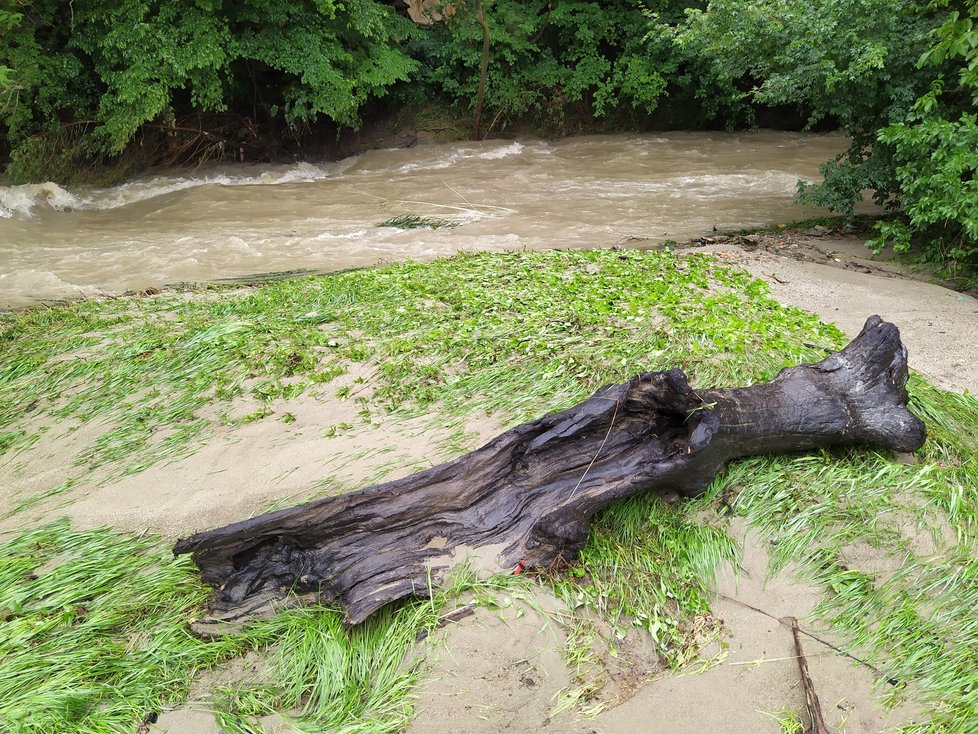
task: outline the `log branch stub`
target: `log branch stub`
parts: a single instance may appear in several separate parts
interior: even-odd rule
[[[850,345],[819,363],[783,369],[771,382],[742,388],[693,390],[681,369],[641,374],[623,384],[603,387],[581,404],[507,430],[470,454],[413,475],[340,496],[322,499],[198,534],[176,543],[174,554],[192,553],[204,580],[215,587],[211,610],[218,619],[235,619],[291,592],[339,604],[349,624],[357,624],[388,602],[410,595],[424,595],[462,563],[479,572],[508,572],[518,565],[538,568],[575,555],[587,540],[589,518],[598,510],[619,498],[650,490],[695,495],[703,491],[729,460],[748,455],[861,444],[911,453],[926,439],[924,425],[907,410],[907,354],[896,327],[873,315]]]

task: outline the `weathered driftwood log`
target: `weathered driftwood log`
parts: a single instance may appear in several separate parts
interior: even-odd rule
[[[926,436],[923,424],[906,409],[907,360],[897,328],[873,315],[853,343],[817,364],[786,368],[771,382],[743,388],[693,390],[681,370],[642,374],[621,385],[605,387],[577,406],[513,428],[471,453],[406,478],[268,514],[178,541],[174,553],[192,553],[205,581],[216,587],[211,610],[228,620],[295,591],[338,603],[353,625],[389,601],[426,592],[459,563],[494,572],[548,565],[560,556],[571,557],[585,543],[590,515],[616,499],[652,489],[694,495],[703,491],[728,460],[745,455],[805,450],[838,445],[869,445],[906,453],[920,448]]]

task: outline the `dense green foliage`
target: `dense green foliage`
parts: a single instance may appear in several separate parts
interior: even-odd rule
[[[877,203],[903,212],[903,218],[879,223],[880,235],[872,244],[878,249],[892,243],[897,251],[908,251],[913,237],[923,240],[925,258],[973,266],[978,260],[978,197],[975,110],[978,97],[978,32],[974,28],[978,5],[974,0],[938,0],[928,5],[912,0],[850,0],[846,2],[807,2],[803,0],[762,0],[745,5],[733,0],[711,0],[704,11],[692,10],[681,27],[658,26],[658,33],[670,35],[691,66],[698,70],[699,92],[711,113],[722,110],[750,121],[760,106],[796,105],[811,125],[829,120],[850,135],[853,144],[845,154],[821,167],[825,181],[816,186],[800,185],[801,200],[848,214],[869,189]]]
[[[978,266],[978,123],[978,27],[978,1],[969,0],[967,9],[954,9],[935,33],[938,42],[920,59],[920,65],[934,70],[936,76],[929,91],[919,99],[905,119],[879,131],[879,142],[892,149],[906,220],[881,225],[876,247],[890,240],[898,250],[907,250],[915,230],[930,235],[929,255],[964,264],[973,272]]]
[[[283,2],[279,0],[250,0],[244,3],[119,0],[74,2],[68,14],[57,0],[3,1],[11,9],[0,11],[0,81],[8,99],[0,111],[0,132],[12,153],[11,175],[17,180],[64,174],[78,161],[53,166],[45,147],[81,148],[81,160],[116,155],[132,142],[161,144],[150,133],[161,128],[173,136],[187,127],[200,128],[200,115],[211,115],[207,129],[225,132],[212,141],[234,142],[255,134],[259,125],[299,134],[315,123],[357,127],[365,104],[384,97],[397,86],[397,102],[442,99],[465,109],[475,96],[481,57],[481,31],[470,3],[456,2],[452,16],[421,31],[390,4],[373,0]],[[514,119],[531,119],[548,131],[562,131],[565,112],[575,112],[584,119],[628,110],[645,115],[655,109],[667,86],[668,53],[660,54],[646,43],[648,4],[636,0],[614,3],[498,0],[486,3],[492,46],[486,103],[497,129]],[[656,10],[674,14],[683,4],[658,0]],[[238,129],[222,128],[212,116],[236,119]]]
[[[622,128],[776,125],[842,128],[852,139],[851,149],[823,167],[824,183],[801,187],[802,200],[848,214],[868,189],[877,202],[903,214],[882,224],[876,245],[908,249],[913,239],[923,239],[931,258],[974,266],[978,217],[975,150],[978,47],[977,0],[819,0],[706,0],[619,0],[605,3],[568,0],[487,0],[483,5],[491,39],[483,127],[491,135],[517,123],[547,134]],[[417,27],[393,3],[380,0],[248,0],[239,4],[217,0],[77,0],[66,10],[59,0],[0,0],[0,134],[9,158],[8,174],[16,180],[68,178],[93,163],[110,169],[101,178],[123,175],[138,164],[193,160],[314,133],[322,137],[361,124],[366,115],[391,115],[436,101],[464,116],[475,108],[482,55],[482,31],[471,0],[442,3],[437,22]]]
[[[916,72],[916,59],[926,46],[931,22],[916,0],[850,0],[846,2],[810,2],[803,0],[764,0],[746,5],[734,0],[711,0],[706,11],[690,11],[685,24],[678,28],[659,27],[659,33],[669,33],[700,81],[700,94],[712,109],[725,109],[749,119],[761,106],[786,105],[796,106],[810,125],[826,122],[840,126],[853,137],[853,147],[844,160],[832,163],[823,171],[830,186],[812,195],[818,203],[850,208],[854,197],[864,188],[880,189],[884,200],[892,189],[887,165],[873,145],[878,127],[889,120],[902,119],[926,84]]]
[[[369,0],[307,0],[298,3],[257,0],[242,2],[159,0],[80,1],[71,5],[69,13],[59,0],[36,0],[0,15],[0,64],[8,68],[4,84],[8,98],[0,113],[0,125],[13,148],[12,175],[25,178],[45,173],[33,169],[29,159],[37,156],[37,134],[44,133],[61,145],[65,136],[54,133],[61,124],[85,126],[80,141],[89,157],[118,154],[149,124],[173,131],[179,127],[174,116],[188,112],[225,112],[233,106],[250,108],[254,123],[280,119],[293,129],[323,117],[347,125],[356,124],[361,106],[369,99],[384,95],[391,85],[406,78],[417,66],[397,45],[413,28],[385,5]]]
[[[651,6],[670,13],[683,4],[661,0],[646,2],[628,0],[610,3],[500,0],[486,4],[492,47],[486,102],[498,125],[513,119],[531,118],[546,131],[563,131],[573,124],[568,114],[585,119],[597,116],[638,113],[639,117],[654,112],[666,90],[670,65],[668,55],[660,55],[648,43],[646,13]],[[423,63],[416,77],[422,94],[434,92],[453,100],[475,100],[481,51],[481,29],[464,3],[447,22],[416,38],[411,49]]]

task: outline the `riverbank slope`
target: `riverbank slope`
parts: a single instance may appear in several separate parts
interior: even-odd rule
[[[904,328],[912,367],[953,390],[975,389],[967,340],[929,341],[940,330],[978,334],[978,306],[971,297],[920,284],[711,243],[715,256],[632,250],[474,255],[265,285],[92,302],[22,314],[5,323],[2,527],[12,555],[24,530],[67,514],[78,533],[108,525],[119,533],[161,534],[163,547],[178,536],[325,493],[345,491],[415,471],[473,448],[507,425],[574,402],[598,386],[644,370],[682,366],[697,384],[737,384],[769,378],[786,364],[815,360],[847,336],[768,294],[836,319],[843,332],[876,311]],[[914,597],[915,586],[953,576],[978,518],[972,448],[978,406],[972,397],[938,392],[918,377],[911,381],[912,406],[927,419],[932,438],[913,464],[862,451],[744,460],[724,474],[703,500],[668,505],[653,497],[623,504],[599,517],[585,557],[569,572],[469,589],[480,608],[475,615],[436,632],[431,616],[414,623],[431,632],[421,645],[402,615],[379,638],[404,641],[381,654],[359,633],[316,633],[350,658],[348,690],[357,692],[340,714],[315,665],[289,684],[280,664],[298,666],[292,634],[264,626],[199,667],[225,671],[213,679],[174,662],[156,699],[145,699],[147,727],[173,732],[218,725],[193,711],[217,709],[225,730],[242,730],[274,711],[287,715],[305,706],[308,724],[321,727],[371,721],[377,730],[398,730],[411,719],[404,671],[428,681],[416,690],[417,731],[519,731],[533,725],[551,731],[779,731],[777,721],[804,705],[789,635],[775,620],[786,614],[873,666],[860,665],[807,639],[804,644],[830,725],[851,732],[895,731],[901,721],[934,719],[935,727],[965,714],[969,673],[953,669],[953,652],[969,645],[952,630],[973,609],[967,585],[937,591],[947,616],[939,628],[926,620],[932,596]],[[5,580],[5,601],[60,570],[84,578],[85,568],[68,547],[33,560],[30,575]],[[121,659],[172,655],[156,628],[131,633],[122,624]],[[124,702],[134,695],[107,670],[89,666],[75,671],[91,688]],[[73,615],[53,635],[63,648],[91,620],[77,609],[98,607],[111,595],[69,603]],[[1,712],[0,720],[43,706],[22,677]],[[53,679],[58,661],[11,648],[8,657]],[[906,692],[910,705],[887,712],[877,709],[878,695]],[[82,717],[132,717],[120,706],[81,707]],[[22,605],[10,614],[31,624],[56,614]],[[296,631],[334,619],[325,611],[315,618],[284,615]],[[182,628],[196,613],[164,603],[165,618]],[[858,608],[873,603],[880,627],[862,628]],[[244,665],[226,660],[251,647],[271,651]],[[191,569],[175,566],[185,588],[196,588]],[[471,597],[439,599],[435,615]],[[398,685],[377,686],[379,663]],[[365,678],[356,678],[357,662],[371,659]]]

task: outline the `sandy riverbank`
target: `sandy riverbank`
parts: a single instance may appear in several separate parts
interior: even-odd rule
[[[777,733],[779,724],[769,715],[784,708],[800,710],[804,703],[789,631],[776,619],[794,615],[806,626],[821,592],[792,578],[789,570],[765,581],[768,557],[764,542],[736,520],[729,530],[743,548],[743,569],[721,576],[713,612],[726,626],[723,645],[713,649],[716,664],[704,673],[657,679],[659,663],[636,634],[616,657],[606,650],[600,655],[604,686],[587,713],[576,706],[554,715],[554,705],[573,677],[561,652],[566,633],[551,616],[515,600],[498,610],[484,609],[439,633],[424,651],[430,661],[427,682],[419,689],[418,714],[411,732],[650,732],[674,734],[714,731]],[[36,520],[67,514],[75,527],[110,526],[174,538],[264,511],[273,502],[300,502],[325,474],[347,486],[363,484],[382,471],[387,480],[445,459],[444,440],[453,427],[441,429],[422,418],[324,437],[323,426],[352,423],[359,409],[355,394],[371,381],[368,371],[343,375],[332,387],[349,387],[348,400],[308,394],[287,402],[291,421],[265,421],[221,427],[196,454],[120,479],[96,472],[74,491],[71,505],[41,504]],[[978,300],[904,275],[896,268],[864,258],[861,242],[829,236],[815,238],[800,236],[760,239],[749,249],[727,242],[709,242],[693,249],[710,252],[768,282],[776,299],[817,314],[854,337],[868,315],[876,313],[898,325],[909,350],[911,367],[945,389],[978,391]],[[811,640],[804,642],[830,727],[853,734],[889,731],[915,713],[907,707],[883,714],[877,707],[873,673]],[[100,427],[89,425],[67,435],[48,433],[27,452],[0,467],[0,507],[56,483]],[[197,733],[218,731],[210,718],[193,714],[193,707],[163,714],[153,730]],[[464,447],[474,448],[502,428],[497,421],[479,415],[465,423]],[[852,547],[851,566],[868,569],[887,562],[870,547]],[[544,611],[563,613],[556,599],[540,598]],[[15,514],[0,529],[12,532],[23,522]],[[242,403],[234,409],[243,414],[255,407]]]
[[[447,632],[428,687],[422,692],[421,711],[411,733],[530,731],[671,734],[697,734],[720,731],[776,734],[782,730],[772,715],[783,709],[802,710],[805,700],[795,660],[792,634],[776,620],[790,615],[805,622],[822,596],[817,588],[793,579],[790,569],[767,580],[768,555],[763,542],[742,523],[734,522],[729,531],[745,551],[739,579],[729,572],[720,578],[713,611],[727,626],[725,658],[705,673],[671,677],[634,687],[621,686],[608,699],[608,709],[593,718],[549,717],[557,693],[568,685],[568,671],[551,663],[563,637],[545,618],[486,612]],[[767,282],[777,300],[811,312],[841,328],[851,338],[859,332],[867,315],[878,314],[898,325],[914,369],[945,390],[978,392],[978,299],[923,280],[889,261],[872,258],[860,239],[844,236],[758,235],[749,249],[717,238],[683,250],[711,253]],[[910,706],[886,712],[878,707],[874,672],[807,638],[804,646],[830,730],[850,734],[890,733],[916,715]],[[891,563],[872,547],[852,547],[851,567],[869,570]],[[769,612],[766,617],[744,604]]]

